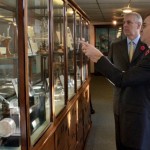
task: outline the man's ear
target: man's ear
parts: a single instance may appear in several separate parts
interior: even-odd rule
[[[142,25],[139,21],[137,24],[138,25],[138,29],[141,29]]]

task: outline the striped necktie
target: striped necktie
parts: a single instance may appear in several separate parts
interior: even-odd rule
[[[134,42],[132,40],[129,44],[129,60],[131,63],[132,59],[134,52]]]

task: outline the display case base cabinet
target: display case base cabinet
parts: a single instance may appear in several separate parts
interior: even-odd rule
[[[86,90],[82,93],[82,97],[81,95],[83,102],[83,106],[82,104],[83,108],[83,124],[84,128],[83,126],[84,132],[84,141],[85,143],[88,134],[89,128],[90,130],[91,120],[90,106],[90,102],[88,101],[90,101],[89,92],[89,86],[87,86]]]
[[[54,145],[55,147],[54,140],[54,135],[52,135],[48,141],[47,143],[46,141],[46,143],[42,149],[39,150],[55,150],[55,149]]]
[[[55,133],[55,142],[56,150],[68,150],[68,122],[67,117],[65,117],[57,129]]]
[[[68,114],[68,118],[69,122],[68,121],[69,127],[68,125],[69,129],[69,150],[75,150],[77,142],[76,140],[77,132],[77,125],[76,127],[77,121],[77,115],[76,110],[76,106],[75,104]]]
[[[80,92],[80,94],[76,98],[69,102],[72,104],[70,106],[66,111],[65,115],[60,116],[59,120],[61,121],[59,122],[54,125],[54,129],[52,134],[46,142],[46,139],[42,147],[38,149],[35,150],[83,150],[87,137],[89,131],[91,126],[90,104],[89,101],[89,86],[86,86],[86,88],[81,90],[84,92]],[[52,133],[47,133],[50,134]]]
[[[82,104],[82,100],[80,98],[79,102],[80,100],[78,107],[79,108],[78,111],[78,116],[77,131],[77,142],[78,140],[76,150],[82,150],[84,146],[84,142],[83,133],[84,130],[83,125],[83,116],[82,109],[82,105],[79,104]]]
[[[77,145],[76,150],[82,150],[84,149],[84,145],[86,141],[87,136],[91,126],[91,119],[90,110],[89,95],[89,86],[87,86],[86,90],[82,93],[78,101],[78,116],[77,131],[77,141],[78,141]]]

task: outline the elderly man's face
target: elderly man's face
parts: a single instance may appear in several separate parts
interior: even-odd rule
[[[130,39],[132,38],[132,39],[136,38],[139,33],[141,28],[141,24],[139,24],[137,19],[136,16],[132,15],[126,15],[124,18],[123,31],[126,36]]]
[[[141,32],[141,40],[149,46],[150,46],[150,15],[147,17],[146,17],[143,23],[143,26]]]

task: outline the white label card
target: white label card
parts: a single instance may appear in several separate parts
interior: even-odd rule
[[[18,97],[18,80],[19,79],[16,78],[12,79],[12,83],[14,87],[17,97]]]
[[[6,55],[6,47],[0,47],[0,52],[2,55]]]

